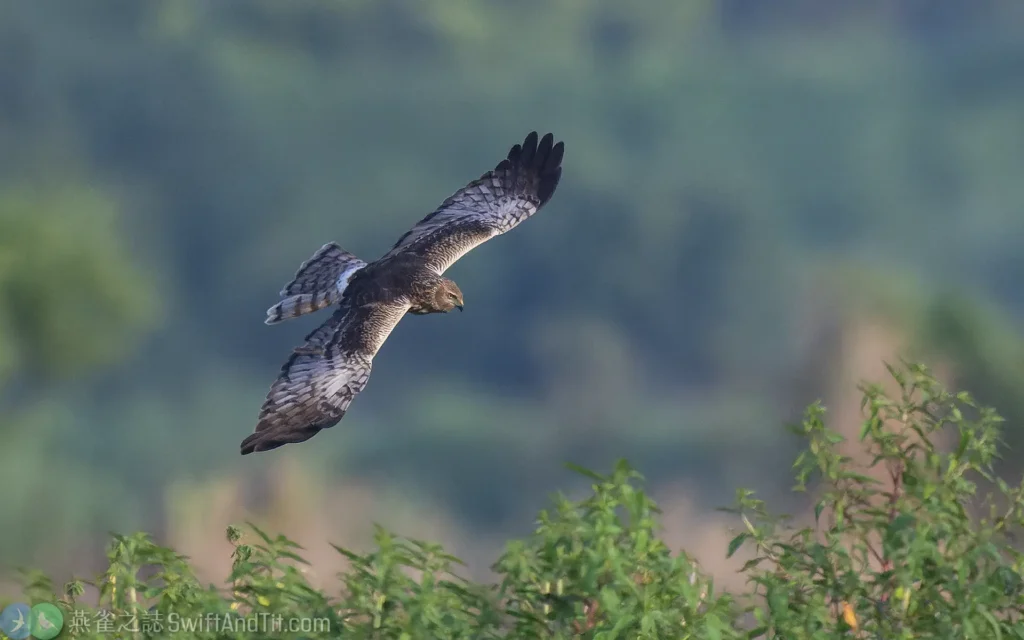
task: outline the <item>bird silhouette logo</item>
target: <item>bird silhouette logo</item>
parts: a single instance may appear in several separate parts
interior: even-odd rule
[[[14,603],[5,608],[0,615],[0,629],[6,636],[12,640],[23,640],[29,636],[30,630],[29,622],[30,618],[30,610],[28,605],[23,603]]]

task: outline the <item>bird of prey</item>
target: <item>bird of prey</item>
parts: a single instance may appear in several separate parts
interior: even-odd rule
[[[366,387],[375,355],[404,314],[446,313],[463,307],[463,295],[456,283],[441,274],[474,247],[517,226],[549,202],[560,180],[564,142],[555,144],[551,133],[540,138],[532,131],[521,144],[516,144],[496,167],[456,192],[409,230],[379,259],[369,264],[331,242],[325,245],[299,267],[293,280],[280,291],[281,300],[267,311],[266,324],[273,324],[335,305],[331,318],[307,335],[304,344],[294,350],[271,387],[262,406],[254,432],[241,442],[242,455],[305,441],[323,430],[339,423],[356,395]]]

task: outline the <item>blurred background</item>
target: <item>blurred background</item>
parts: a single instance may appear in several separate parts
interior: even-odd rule
[[[231,561],[223,527],[247,518],[302,542],[326,582],[339,564],[327,543],[365,546],[375,521],[399,533],[443,542],[483,578],[506,538],[526,534],[551,492],[587,489],[563,461],[606,471],[621,456],[643,472],[665,512],[666,538],[694,553],[728,584],[735,566],[723,563],[729,518],[713,511],[746,485],[790,512],[806,509],[806,497],[788,495],[795,442],[782,427],[817,398],[826,402],[833,427],[855,434],[860,419],[857,382],[884,379],[883,360],[913,354],[1008,417],[1007,441],[1019,451],[1024,401],[1024,5],[1010,0],[699,0],[686,2],[369,0],[99,0],[57,3],[8,0],[0,4],[0,582],[10,587],[16,566],[45,569],[61,580],[96,569],[109,531],[145,530],[192,557],[209,580],[221,581]],[[371,382],[341,424],[306,443],[242,458],[238,451],[284,358],[327,313],[266,327],[263,314],[302,261],[330,240],[370,261],[450,193],[488,169],[535,128],[566,142],[563,180],[551,204],[530,222],[463,258],[449,272],[466,294],[465,314],[405,319],[378,354]],[[1004,470],[1016,478],[1022,463],[1011,451]]]

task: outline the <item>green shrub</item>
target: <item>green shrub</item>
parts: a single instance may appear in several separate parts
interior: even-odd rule
[[[722,594],[685,553],[672,553],[658,537],[657,505],[642,491],[642,478],[621,461],[608,477],[577,469],[592,479],[592,494],[579,502],[560,497],[540,515],[533,535],[510,543],[493,567],[501,580],[495,585],[474,584],[455,575],[460,562],[437,545],[398,538],[378,528],[373,551],[364,554],[338,548],[351,561],[337,588],[325,592],[311,587],[301,569],[300,547],[283,536],[271,537],[250,524],[246,538],[234,527],[227,534],[235,547],[233,571],[224,589],[200,584],[185,558],[152,542],[145,534],[114,538],[108,552],[109,568],[94,584],[101,588],[98,608],[82,603],[83,583],[69,583],[58,601],[66,616],[63,637],[324,638],[748,638],[1024,638],[1022,556],[1010,545],[1024,518],[1022,487],[1011,488],[991,472],[999,443],[999,416],[976,405],[967,393],[946,393],[922,366],[890,369],[900,388],[899,397],[889,398],[877,386],[863,389],[866,418],[859,438],[872,459],[867,472],[839,450],[844,438],[824,425],[822,407],[813,405],[797,429],[808,445],[794,463],[799,492],[814,481],[817,498],[808,526],[798,527],[794,518],[772,515],[749,491],[741,490],[734,508],[740,533],[722,547],[729,556],[744,548],[755,556],[744,566],[749,592]],[[26,576],[25,598],[32,603],[58,600],[49,581],[38,573]],[[950,452],[936,444],[940,430],[954,437]],[[992,492],[979,496],[982,483]]]
[[[812,405],[797,431],[809,444],[795,462],[797,490],[803,491],[813,475],[821,479],[820,496],[814,507],[814,527],[787,527],[786,518],[772,517],[748,491],[739,491],[737,509],[746,528],[729,546],[754,543],[758,555],[744,566],[755,591],[767,604],[749,608],[760,632],[779,638],[824,638],[855,637],[892,639],[913,638],[1024,638],[1022,575],[1022,555],[1010,545],[1024,520],[1022,486],[1012,488],[991,474],[998,447],[1000,418],[990,409],[977,406],[968,393],[949,394],[920,366],[908,366],[905,370],[889,369],[900,388],[899,398],[888,398],[877,385],[864,388],[862,407],[867,415],[860,432],[873,471],[882,471],[885,483],[868,476],[836,448],[844,439],[824,425],[822,407]],[[938,434],[954,436],[952,451],[944,452],[935,445]],[[979,497],[979,482],[995,487],[995,492]]]

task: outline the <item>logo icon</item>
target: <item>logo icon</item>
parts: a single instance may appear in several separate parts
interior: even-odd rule
[[[39,640],[50,640],[56,637],[63,627],[63,615],[58,607],[50,603],[40,603],[31,608],[31,620],[30,625],[31,635]]]
[[[0,614],[0,630],[8,637],[12,640],[23,640],[28,638],[30,632],[31,618],[31,611],[28,605],[23,603],[15,603],[6,607]],[[49,639],[54,636],[48,636]]]

